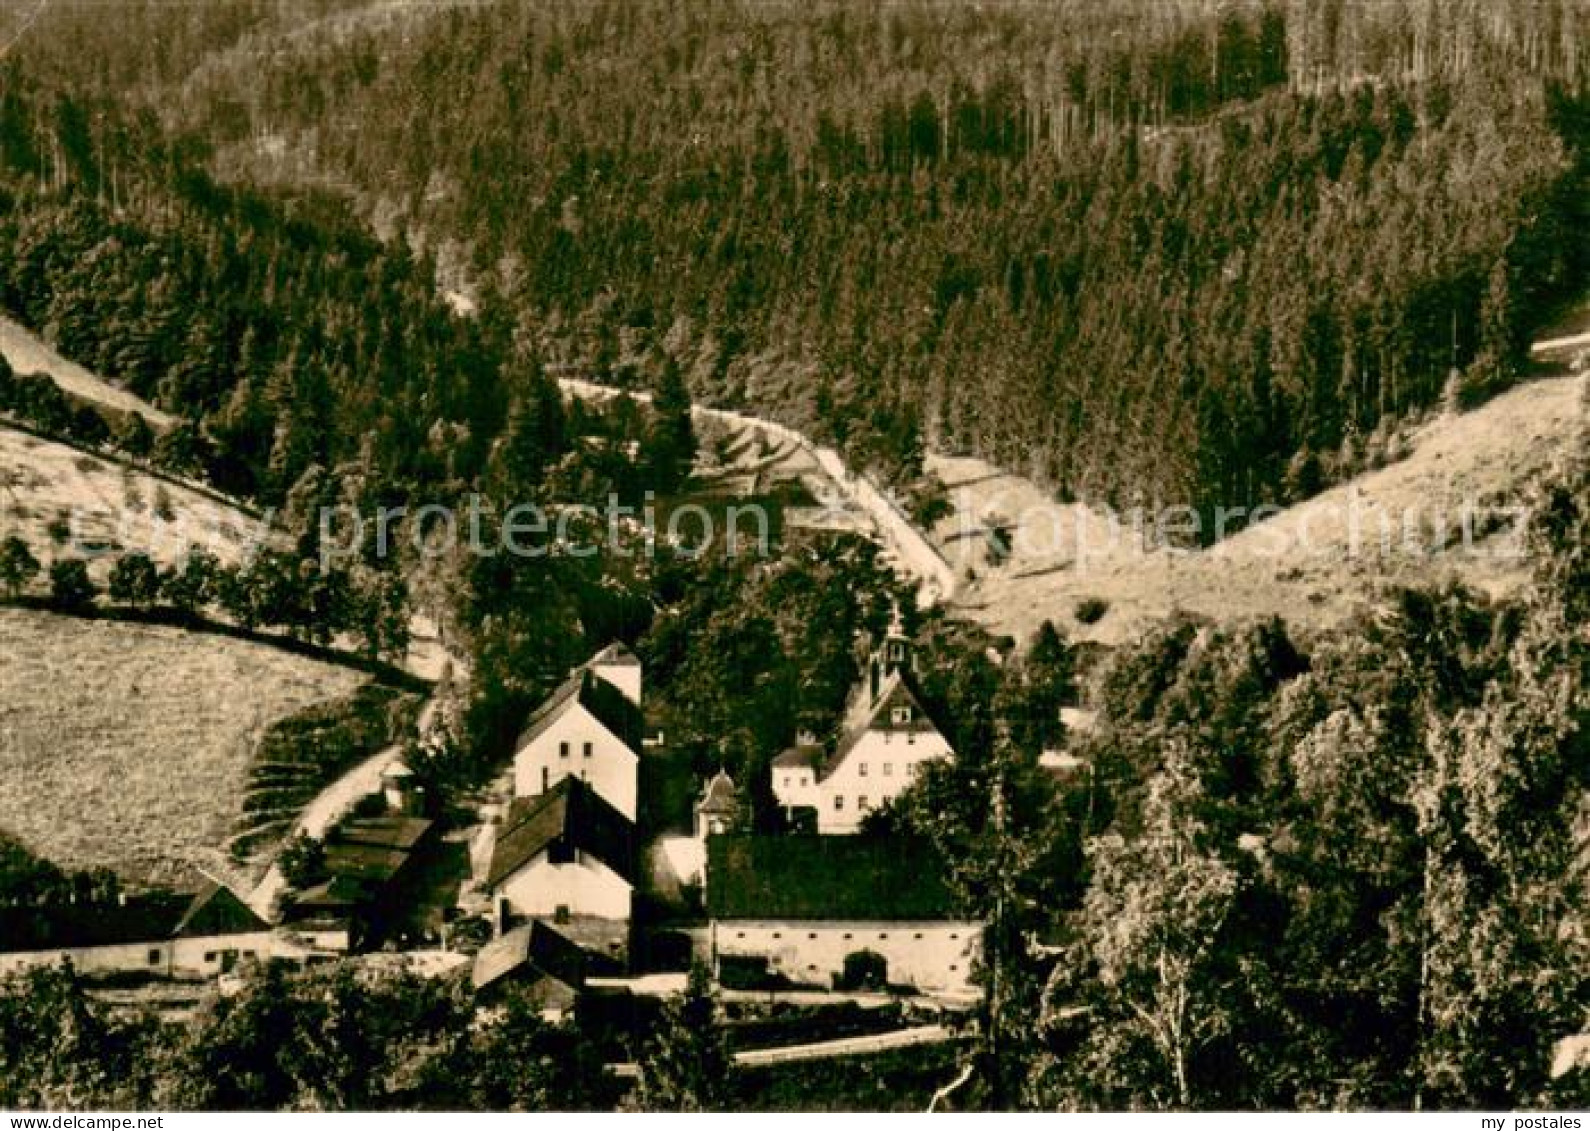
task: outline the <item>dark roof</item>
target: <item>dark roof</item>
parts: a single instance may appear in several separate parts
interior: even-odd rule
[[[433,822],[422,818],[394,816],[347,819],[335,830],[333,843],[410,851],[431,829]]]
[[[269,926],[231,891],[221,884],[213,882],[196,895],[173,930],[173,937],[186,938],[247,933],[269,930]]]
[[[554,845],[567,850],[578,849],[596,857],[633,885],[636,875],[634,825],[581,779],[566,776],[550,790],[537,796],[515,799],[498,833],[486,885],[493,888]]]
[[[368,900],[369,892],[366,886],[351,876],[333,875],[330,879],[310,887],[292,896],[290,914],[295,915],[303,911],[328,909],[335,910],[353,908]]]
[[[739,803],[736,787],[732,778],[725,770],[721,770],[706,784],[697,808],[704,812],[730,812],[738,809]]]
[[[181,896],[130,897],[123,903],[64,904],[46,907],[11,907],[0,909],[0,951],[9,952],[101,946],[149,941],[156,942],[169,938],[181,918],[187,901]]]
[[[786,749],[775,758],[772,764],[775,768],[798,767],[820,767],[825,753],[824,748],[818,744],[800,744]]]
[[[393,879],[409,861],[410,854],[402,849],[388,848],[359,844],[331,843],[325,847],[325,869],[335,877],[344,878],[374,886],[382,885]]]
[[[832,757],[819,767],[818,778],[825,778],[833,774],[863,737],[870,732],[908,733],[915,734],[944,733],[923,705],[923,698],[914,677],[903,669],[890,674],[880,687],[877,699],[861,718],[842,738]],[[895,722],[893,715],[896,707],[910,708],[909,716],[905,722]]]
[[[644,729],[644,719],[638,707],[613,685],[593,674],[588,668],[583,667],[573,672],[532,715],[517,741],[516,749],[520,749],[534,741],[574,705],[582,706],[633,752],[640,751]]]
[[[586,957],[583,950],[554,929],[539,921],[533,921],[510,931],[486,944],[478,953],[472,968],[471,981],[477,991],[485,989],[507,977],[520,973],[549,977],[573,989],[582,987],[585,979]]]
[[[900,838],[881,839],[860,836],[732,835],[709,839],[706,890],[709,917],[716,919],[780,919],[842,921],[946,920],[961,918],[942,879],[942,866],[928,843]]]
[[[269,928],[226,888],[212,883],[196,894],[162,893],[134,896],[115,903],[73,903],[40,907],[0,907],[0,953],[162,942],[169,939],[247,933]]]

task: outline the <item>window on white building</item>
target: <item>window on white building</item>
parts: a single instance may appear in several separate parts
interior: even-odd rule
[[[886,762],[882,764],[882,776],[892,776],[892,763]]]
[[[858,764],[858,775],[863,777],[868,776],[868,764],[864,762]]]
[[[570,744],[565,741],[559,743],[559,757],[566,759],[570,756]]]
[[[588,741],[583,743],[582,756],[587,759],[593,757],[593,743]]]
[[[868,797],[864,795],[858,796],[858,809],[862,811],[866,811],[870,809],[870,803]]]
[[[147,953],[147,964],[153,966],[159,964],[161,959],[161,951],[157,949],[150,949]]]
[[[908,706],[895,706],[892,711],[892,721],[896,724],[909,724],[912,719],[912,709]]]
[[[835,795],[833,807],[835,811],[842,811],[844,808],[844,799],[842,795]]]

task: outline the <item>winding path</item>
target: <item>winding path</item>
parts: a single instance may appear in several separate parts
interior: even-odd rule
[[[365,797],[380,791],[382,775],[386,769],[402,752],[402,742],[384,748],[351,768],[320,792],[301,812],[284,839],[301,833],[320,840]],[[287,881],[274,861],[247,899],[250,908],[267,921],[273,921],[279,896],[287,889]],[[417,716],[416,729],[422,735],[430,721],[436,702],[430,698]]]
[[[870,517],[876,537],[891,561],[918,581],[918,606],[927,608],[952,598],[956,587],[956,572],[926,536],[914,526],[902,508],[868,477],[850,470],[837,450],[816,444],[802,433],[773,421],[732,410],[697,405],[692,410],[695,417],[738,429],[756,431],[774,442],[794,446],[810,456],[832,485],[836,496]],[[627,394],[639,402],[650,403],[650,393],[623,389],[570,377],[559,377],[559,385],[568,396],[591,401],[602,401]]]

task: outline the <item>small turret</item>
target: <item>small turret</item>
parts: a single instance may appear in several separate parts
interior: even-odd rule
[[[393,761],[382,771],[381,778],[383,796],[388,809],[397,814],[416,815],[421,811],[421,790],[417,783],[413,772],[402,759],[398,758]]]
[[[731,832],[739,817],[740,805],[736,786],[731,776],[722,769],[709,780],[695,806],[695,830],[697,838],[704,841],[709,836]]]
[[[911,641],[905,630],[899,606],[892,607],[890,623],[881,645],[874,654],[869,663],[869,701],[875,704],[883,687],[894,673],[914,671],[914,656]]]

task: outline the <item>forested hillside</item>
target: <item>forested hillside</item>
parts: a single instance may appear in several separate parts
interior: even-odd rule
[[[191,67],[131,52],[67,4],[39,45],[37,67],[87,90],[99,84],[80,61],[99,55],[161,115],[211,145],[221,175],[342,191],[384,226],[446,253],[447,279],[505,297],[545,358],[620,380],[652,380],[664,351],[686,365],[698,396],[758,407],[840,442],[861,462],[897,479],[913,475],[923,443],[983,455],[1077,497],[1238,505],[1303,495],[1356,466],[1360,445],[1379,423],[1436,403],[1448,391],[1479,398],[1518,371],[1529,331],[1584,274],[1584,78],[1590,16],[1580,4],[1396,3],[959,6],[635,3],[379,6],[323,19],[317,5],[240,6],[232,19],[169,16]]]

